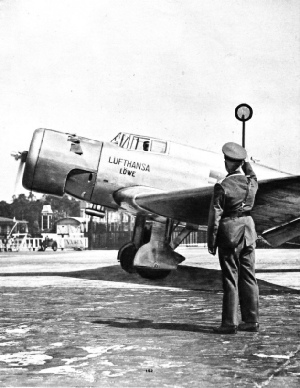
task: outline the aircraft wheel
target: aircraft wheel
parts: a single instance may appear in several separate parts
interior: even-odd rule
[[[133,261],[137,250],[134,244],[135,243],[130,242],[121,247],[118,253],[118,260],[120,263],[122,269],[129,273],[133,273],[135,272],[135,268],[133,266]]]
[[[136,267],[136,271],[141,277],[152,280],[158,280],[166,278],[170,273],[171,272],[170,270],[146,268],[147,267]]]
[[[52,247],[53,251],[57,251],[57,242],[54,242],[52,245]]]

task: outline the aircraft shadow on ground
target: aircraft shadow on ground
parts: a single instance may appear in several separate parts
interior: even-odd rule
[[[6,273],[0,274],[0,276],[58,276],[89,280],[93,280],[129,283],[134,284],[168,287],[180,288],[200,291],[213,292],[222,292],[222,279],[220,270],[211,269],[207,269],[199,267],[186,266],[180,265],[176,271],[172,271],[167,278],[159,280],[150,280],[142,278],[136,273],[130,274],[121,269],[119,265],[110,266],[84,270],[63,272],[46,272]],[[275,284],[262,280],[258,280],[260,294],[283,293],[300,293],[300,290],[293,289]],[[256,272],[270,272],[262,270]],[[277,270],[278,274],[283,271]]]

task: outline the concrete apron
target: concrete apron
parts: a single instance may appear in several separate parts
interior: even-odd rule
[[[13,280],[9,287],[2,287],[1,318],[0,386],[18,386],[126,387],[298,387],[300,374],[299,323],[300,296],[297,290],[273,288],[265,282],[261,283],[260,309],[261,313],[261,331],[257,333],[239,333],[235,335],[217,335],[212,333],[211,328],[219,324],[222,298],[219,280],[213,279],[206,273],[206,287],[210,281],[213,291],[203,290],[204,280],[200,290],[155,286],[147,281],[142,284],[118,283],[92,280],[86,273],[82,278],[52,276],[49,282],[43,283],[38,276],[31,278],[32,285],[20,286],[26,279],[21,276],[17,279],[18,285],[14,287]],[[194,276],[195,268],[189,271],[190,276]],[[93,270],[94,279],[98,274]]]

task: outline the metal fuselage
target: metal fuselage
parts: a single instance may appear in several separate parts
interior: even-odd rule
[[[35,131],[27,158],[23,178],[23,186],[28,190],[61,196],[66,193],[91,203],[105,206],[117,210],[119,206],[114,199],[114,193],[121,189],[140,186],[157,191],[166,191],[181,190],[206,186],[214,184],[225,175],[224,161],[222,155],[169,141],[166,143],[164,153],[124,148],[111,142],[103,142],[43,128]],[[263,179],[287,176],[289,175],[257,165],[255,168],[258,178]]]

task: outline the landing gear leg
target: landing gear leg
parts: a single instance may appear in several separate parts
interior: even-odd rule
[[[172,220],[167,219],[165,224],[153,221],[152,226],[152,230],[150,242],[141,246],[134,258],[134,265],[140,276],[150,279],[162,279],[169,275],[171,271],[177,269],[178,264],[182,262],[185,258],[181,255],[174,251],[170,245],[173,228],[173,224]]]

